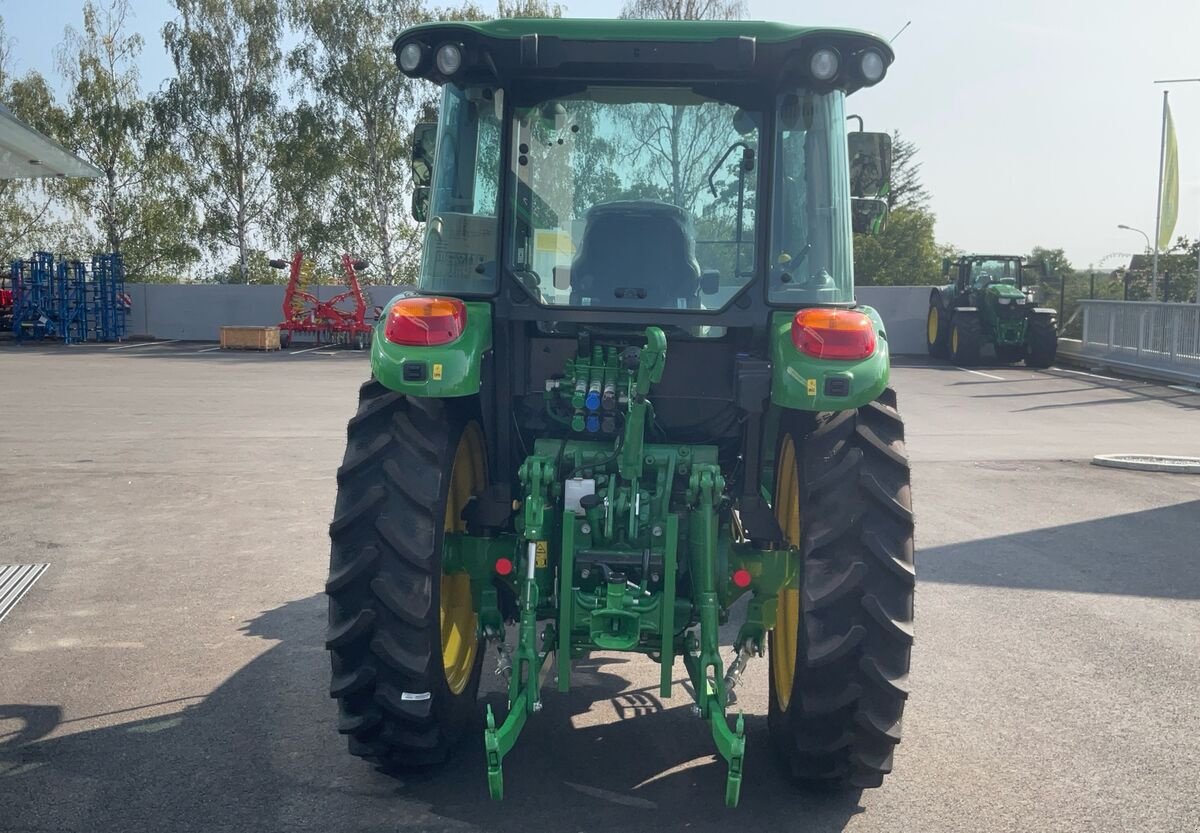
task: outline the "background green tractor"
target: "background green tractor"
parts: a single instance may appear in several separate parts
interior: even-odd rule
[[[977,364],[985,345],[993,345],[997,362],[1012,364],[1024,360],[1029,367],[1046,368],[1054,362],[1057,346],[1057,310],[1036,306],[1032,283],[1026,285],[1025,276],[1028,267],[1019,255],[972,255],[943,261],[943,276],[951,281],[931,291],[927,323],[927,346],[929,354],[936,358],[948,358],[960,366]]]
[[[799,781],[864,787],[880,785],[900,737],[912,639],[913,525],[903,427],[889,383],[888,341],[877,312],[854,303],[852,229],[877,224],[890,160],[887,135],[846,132],[845,96],[882,80],[893,54],[886,42],[862,33],[751,22],[528,20],[422,25],[404,32],[394,46],[400,70],[444,87],[438,124],[415,131],[413,215],[427,220],[418,290],[393,298],[380,318],[372,348],[372,379],[362,387],[338,481],[328,585],[332,686],[351,752],[389,768],[441,762],[472,725],[485,655],[508,682],[507,711],[486,710],[484,737],[490,795],[503,796],[503,760],[545,695],[545,685],[569,691],[574,661],[595,650],[640,654],[661,666],[659,695],[672,696],[677,660],[687,671],[694,708],[727,766],[725,803],[738,802],[747,742],[742,718],[730,709],[749,661],[769,655],[769,738],[787,772]],[[740,624],[734,644],[721,647],[718,629],[736,610]]]

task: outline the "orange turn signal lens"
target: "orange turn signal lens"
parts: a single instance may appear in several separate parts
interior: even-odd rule
[[[397,300],[389,310],[385,330],[386,339],[395,344],[410,346],[436,346],[449,343],[459,338],[465,329],[466,317],[465,305],[459,299],[436,297],[410,297]]]
[[[814,357],[824,359],[856,360],[865,358],[873,354],[878,343],[873,321],[864,313],[843,309],[809,308],[797,312],[792,322],[791,335],[794,346],[801,352]]]

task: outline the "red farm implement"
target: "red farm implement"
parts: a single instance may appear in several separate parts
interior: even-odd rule
[[[302,251],[297,250],[290,261],[272,260],[269,265],[278,269],[289,269],[289,276],[283,304],[284,321],[279,325],[281,346],[287,347],[295,340],[311,341],[316,344],[337,344],[351,346],[357,349],[366,349],[370,344],[373,327],[366,321],[368,301],[359,281],[357,272],[368,267],[365,261],[355,260],[348,254],[343,254],[341,259],[347,291],[338,294],[327,300],[320,299],[316,293],[315,266],[311,260],[306,260]]]

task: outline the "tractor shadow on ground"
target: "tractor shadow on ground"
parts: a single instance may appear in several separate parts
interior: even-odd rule
[[[483,830],[590,830],[601,826],[623,831],[660,831],[666,829],[726,831],[731,823],[761,826],[765,829],[791,829],[801,818],[806,831],[842,831],[850,818],[861,812],[860,792],[820,795],[800,791],[783,778],[769,746],[765,716],[746,714],[747,755],[739,809],[724,807],[726,764],[716,754],[708,725],[691,715],[691,698],[679,667],[671,700],[660,700],[658,687],[632,688],[622,672],[627,663],[646,661],[609,656],[587,658],[575,664],[570,694],[560,695],[547,685],[544,710],[528,724],[516,747],[504,761],[506,797],[501,805],[487,799],[481,744],[473,742],[461,751],[457,765],[410,785],[411,797],[432,803],[433,812],[472,823]],[[503,696],[490,695],[488,700],[499,715],[504,711]]]
[[[945,546],[920,549],[917,556],[918,582],[927,582],[1178,599],[1200,599],[1200,561],[1197,557],[1197,541],[1200,537],[1200,499],[1164,507]],[[1130,478],[1157,477],[1164,490],[1179,486],[1181,496],[1200,493],[1194,475],[1122,472]],[[1069,489],[1063,499],[1072,500]]]
[[[571,694],[559,695],[547,683],[544,710],[528,723],[518,745],[505,760],[506,800],[499,804],[488,799],[481,735],[483,703],[474,730],[448,764],[426,772],[387,776],[347,753],[344,739],[335,733],[336,709],[327,695],[328,662],[324,647],[325,598],[317,594],[262,613],[241,629],[247,637],[276,642],[193,706],[131,703],[105,715],[64,715],[53,703],[0,706],[0,788],[6,832],[120,830],[124,833],[188,831],[284,831],[587,830],[601,827],[625,831],[681,829],[726,833],[730,824],[837,832],[860,811],[859,794],[811,795],[799,791],[782,778],[769,750],[764,717],[746,715],[748,750],[740,809],[727,811],[723,804],[725,766],[717,761],[708,727],[690,714],[690,698],[682,685],[666,703],[654,688],[639,691],[626,680],[625,657],[600,656],[576,663]],[[503,697],[493,692],[485,697],[503,715]]]

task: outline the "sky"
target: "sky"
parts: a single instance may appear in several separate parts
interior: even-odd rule
[[[897,130],[918,145],[924,182],[931,194],[938,240],[969,251],[1026,253],[1035,245],[1064,249],[1076,268],[1113,269],[1119,261],[1109,255],[1143,251],[1142,235],[1115,228],[1122,223],[1154,233],[1163,87],[1152,82],[1167,78],[1200,78],[1200,3],[1195,0],[1144,0],[1137,2],[1082,0],[1007,0],[1003,3],[845,0],[749,0],[751,17],[799,24],[862,27],[890,38],[910,20],[912,25],[893,43],[898,57],[883,84],[852,96],[849,109],[863,115],[868,130]],[[32,68],[53,79],[53,51],[67,25],[80,26],[82,0],[0,0],[18,74]],[[1180,208],[1176,235],[1200,236],[1200,82],[1169,86],[1180,157]],[[134,24],[147,40],[141,68],[144,88],[155,89],[173,72],[159,33],[172,12],[166,0],[133,0]],[[621,0],[568,0],[569,17],[613,17]]]

